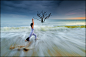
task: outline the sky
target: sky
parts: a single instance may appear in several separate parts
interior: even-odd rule
[[[43,11],[48,13],[47,14],[51,13],[52,17],[51,15],[48,19],[59,19],[57,20],[61,19],[59,20],[65,19],[63,20],[68,19],[85,19],[85,1],[67,1],[63,0],[53,1],[54,0],[48,1],[26,1],[28,0],[24,1],[8,1],[4,0],[6,1],[1,1],[1,19],[8,19],[6,20],[15,19],[32,19],[34,17],[39,19],[39,17],[37,15],[37,10],[39,12]]]

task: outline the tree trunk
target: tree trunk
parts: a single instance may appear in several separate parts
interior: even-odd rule
[[[43,22],[43,17],[41,20],[42,24]]]

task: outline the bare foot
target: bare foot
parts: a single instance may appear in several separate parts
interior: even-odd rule
[[[38,38],[34,39],[37,40],[38,40]]]

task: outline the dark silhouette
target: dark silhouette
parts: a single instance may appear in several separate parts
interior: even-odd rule
[[[40,14],[37,10],[37,16],[42,20],[40,20],[36,18],[38,20],[42,22],[42,23],[46,20],[44,19],[48,19],[51,15],[51,13],[47,15],[47,13],[42,11],[41,12]]]

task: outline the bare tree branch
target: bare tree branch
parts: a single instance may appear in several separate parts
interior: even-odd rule
[[[40,14],[37,10],[37,15],[41,20],[42,24],[45,20],[46,19],[47,19],[51,16],[51,12],[47,17],[47,13],[45,12],[43,12],[43,9]],[[39,20],[38,18],[37,20]]]
[[[37,16],[41,18],[39,19],[42,19],[42,16],[40,14],[42,13],[37,13]]]
[[[38,20],[40,21],[42,21],[38,19],[33,17],[33,18]]]
[[[45,19],[49,18],[51,16],[51,12],[49,15],[45,17]]]

